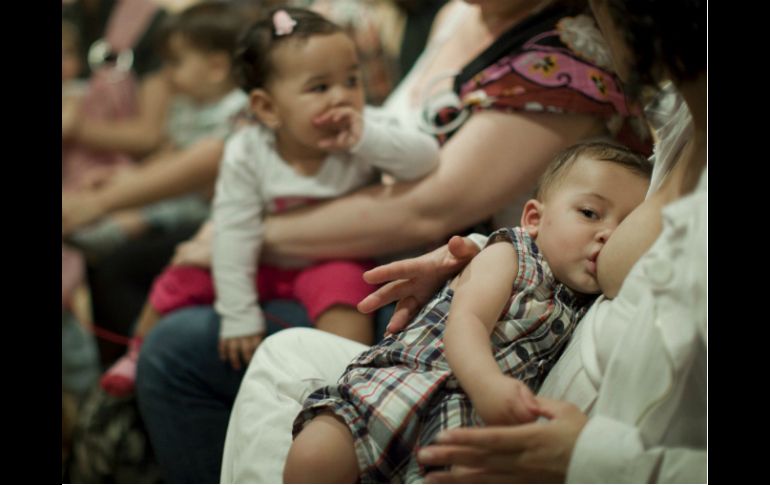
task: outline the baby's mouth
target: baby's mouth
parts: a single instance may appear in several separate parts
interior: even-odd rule
[[[590,273],[595,276],[596,275],[597,263],[596,263],[599,253],[599,251],[598,251],[590,256],[589,256],[587,264],[587,268],[589,272]]]

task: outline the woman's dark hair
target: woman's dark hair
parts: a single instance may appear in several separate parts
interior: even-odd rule
[[[235,55],[234,65],[235,77],[241,88],[248,93],[252,90],[263,87],[273,70],[271,59],[271,53],[278,46],[290,40],[305,39],[317,35],[328,35],[344,31],[342,28],[314,12],[305,9],[284,7],[285,8],[271,10],[265,18],[259,20],[246,30],[239,40]],[[291,33],[283,35],[276,35],[273,16],[279,10],[284,10],[296,23]]]
[[[655,86],[664,78],[664,69],[668,71],[676,81],[692,80],[706,70],[707,57],[706,18],[706,0],[599,0],[596,2],[606,4],[610,15],[617,28],[622,34],[633,55],[631,78],[628,83],[631,91],[638,93],[643,86]]]
[[[205,52],[225,52],[231,56],[235,50],[239,36],[247,24],[238,10],[227,2],[214,0],[210,0],[196,4],[175,15],[168,17],[161,27],[158,33],[157,41],[161,51],[164,55],[168,55],[168,43],[171,36],[178,33],[195,48]]]

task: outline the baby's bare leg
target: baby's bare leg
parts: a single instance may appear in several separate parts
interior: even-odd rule
[[[346,424],[338,417],[330,413],[324,413],[315,418],[298,434],[289,451],[283,474],[284,483],[355,483],[359,476],[359,469],[354,447],[352,434]]]
[[[334,305],[319,315],[315,324],[316,328],[368,345],[373,344],[374,334],[374,329],[372,316],[360,313],[355,308],[345,305]]]
[[[149,332],[161,318],[161,314],[152,307],[148,299],[143,307],[138,320],[136,328],[133,336],[142,338],[149,333]]]
[[[160,318],[160,314],[152,307],[148,300],[144,306],[138,320],[134,335],[129,344],[127,353],[122,357],[105,372],[100,381],[102,388],[108,393],[117,397],[124,397],[132,394],[134,390],[136,380],[138,356],[144,336],[152,329]]]

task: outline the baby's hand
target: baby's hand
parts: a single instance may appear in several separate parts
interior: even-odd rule
[[[474,407],[487,425],[505,425],[526,423],[534,421],[540,414],[539,407],[534,395],[527,385],[519,380],[502,375],[490,377],[477,397],[471,396]]]
[[[254,334],[245,336],[220,339],[218,349],[220,359],[225,362],[229,361],[234,370],[240,370],[241,366],[241,361],[247,366],[257,348],[264,338],[264,334]]]
[[[350,107],[340,107],[331,109],[312,120],[315,126],[329,132],[330,136],[324,138],[319,141],[318,146],[320,149],[330,151],[346,151],[351,149],[360,139],[363,131],[363,118],[359,112]]]
[[[196,266],[202,268],[210,268],[212,263],[213,229],[213,224],[210,220],[203,224],[193,238],[177,245],[174,256],[171,262],[171,266]]]
[[[193,266],[203,268],[210,268],[212,261],[212,245],[211,241],[203,241],[194,239],[178,244],[171,262],[171,266]]]

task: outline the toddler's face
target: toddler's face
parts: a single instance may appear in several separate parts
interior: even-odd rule
[[[526,224],[527,211],[523,215],[522,225],[535,235],[536,242],[557,279],[575,291],[586,294],[593,294],[601,292],[596,275],[596,260],[605,243],[620,222],[638,205],[643,201],[649,183],[648,179],[617,163],[592,159],[584,156],[579,158],[545,195],[545,200],[540,202],[541,210],[536,224]]]
[[[270,56],[274,70],[266,87],[275,104],[275,111],[280,120],[280,129],[287,138],[307,147],[316,147],[320,139],[328,137],[334,133],[315,126],[312,121],[332,108],[346,106],[362,112],[364,104],[364,93],[360,78],[359,63],[355,45],[348,35],[340,33],[317,35],[304,39],[291,40],[276,48]]]
[[[214,54],[207,53],[197,49],[181,34],[173,34],[169,37],[167,48],[168,55],[164,63],[164,69],[176,93],[185,95],[197,101],[204,101],[211,95],[212,87],[217,83],[217,70],[213,61]]]

